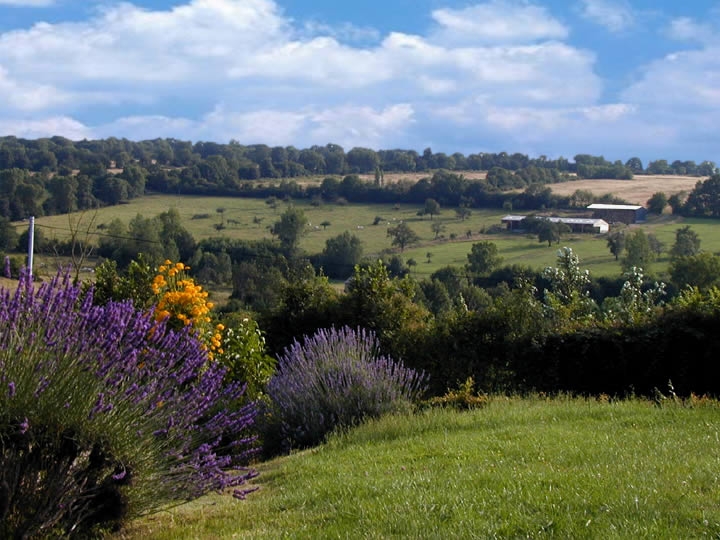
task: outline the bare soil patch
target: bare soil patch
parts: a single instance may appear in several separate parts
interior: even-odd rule
[[[705,180],[706,177],[661,175],[637,175],[631,180],[599,179],[586,179],[549,185],[553,193],[564,196],[571,195],[577,190],[589,191],[598,196],[611,194],[624,200],[631,204],[645,205],[654,193],[663,192],[667,197],[683,192],[688,193],[693,190],[697,182]]]

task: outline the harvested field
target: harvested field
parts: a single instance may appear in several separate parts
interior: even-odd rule
[[[668,197],[674,194],[692,191],[698,181],[702,181],[706,177],[667,175],[637,175],[631,180],[599,179],[590,179],[578,180],[550,185],[553,192],[559,195],[569,195],[578,190],[587,190],[598,196],[611,194],[624,200],[631,204],[645,205],[652,195],[657,192],[663,192]],[[417,182],[419,179],[432,177],[432,173],[427,171],[415,173],[385,173],[384,178],[386,183],[393,183],[401,181]],[[486,179],[487,171],[453,171],[469,179]],[[373,174],[360,175],[364,180],[372,182],[374,178]]]
[[[385,183],[394,183],[402,181],[416,182],[423,178],[431,178],[434,172],[435,171],[427,171],[423,172],[409,172],[387,173],[384,174]],[[487,175],[487,171],[451,171],[452,173],[461,175],[467,179],[473,180],[480,179],[485,179]],[[374,174],[362,174],[358,176],[364,180],[372,182],[375,178]]]
[[[554,193],[560,195],[570,195],[577,190],[584,190],[592,192],[596,196],[611,194],[624,200],[630,204],[645,205],[652,195],[658,192],[663,192],[668,197],[674,194],[692,191],[698,181],[704,181],[705,177],[661,175],[637,175],[631,180],[599,179],[587,179],[549,185]]]

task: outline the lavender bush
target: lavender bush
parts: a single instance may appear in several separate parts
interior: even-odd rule
[[[237,401],[243,388],[223,385],[224,369],[207,361],[207,352],[188,331],[172,332],[155,322],[151,313],[139,313],[129,301],[93,307],[92,293],[85,294],[64,275],[38,288],[24,275],[16,292],[0,291],[0,537],[78,536],[121,523],[123,519],[157,510],[171,503],[193,499],[211,490],[235,489],[236,496],[244,496],[243,484],[257,473],[245,467],[252,440],[247,434],[256,414],[251,405],[233,411],[222,404]],[[232,439],[235,451],[220,447]]]
[[[268,382],[267,393],[272,404],[266,415],[263,429],[266,452],[271,453],[319,444],[335,427],[349,426],[368,418],[408,408],[424,391],[425,375],[408,368],[386,356],[379,355],[379,344],[374,334],[368,330],[344,328],[321,330],[301,343],[296,340],[279,358],[278,373]]]

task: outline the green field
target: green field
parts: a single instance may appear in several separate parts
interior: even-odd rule
[[[588,234],[566,234],[559,245],[550,246],[538,242],[537,237],[514,233],[481,234],[493,225],[499,225],[505,211],[474,209],[472,216],[464,221],[457,218],[453,208],[446,208],[432,220],[427,216],[416,216],[420,206],[411,205],[327,204],[312,207],[306,200],[292,203],[303,209],[311,224],[300,245],[309,253],[318,253],[324,248],[326,240],[348,230],[362,240],[366,255],[376,255],[392,247],[386,229],[404,220],[421,238],[421,242],[406,249],[402,256],[407,260],[411,258],[418,264],[411,269],[416,277],[425,277],[444,265],[464,265],[473,242],[488,240],[497,244],[504,264],[521,264],[539,268],[555,264],[557,247],[569,246],[579,255],[582,266],[590,271],[592,276],[620,276],[620,265],[610,253],[603,236]],[[77,227],[82,230],[94,217],[93,239],[103,232],[95,227],[118,218],[127,223],[138,214],[151,217],[172,208],[177,209],[187,230],[198,240],[218,236],[242,239],[272,238],[268,229],[277,220],[288,204],[280,202],[274,210],[260,199],[158,195],[150,195],[122,205],[103,208],[95,215],[91,213],[36,218],[36,226],[49,237],[66,238],[70,228]],[[720,252],[719,222],[711,220],[685,219],[664,215],[639,226],[656,235],[668,251],[674,242],[675,231],[687,223],[697,232],[706,251]],[[653,274],[662,277],[668,263],[668,256],[665,252],[651,268]],[[436,240],[430,225],[437,222],[443,223],[442,238]],[[381,224],[373,225],[376,216],[383,218]],[[223,221],[226,227],[219,231],[215,228]],[[18,224],[18,230],[22,231],[28,224]],[[225,209],[222,214],[216,211],[220,208]],[[432,254],[428,263],[427,252]]]
[[[497,398],[492,398],[486,408],[467,413],[433,410],[412,416],[390,416],[333,437],[327,445],[260,464],[259,490],[240,502],[227,495],[210,495],[190,504],[138,520],[115,537],[124,539],[321,538],[562,538],[645,539],[716,538],[720,535],[720,406],[717,402],[669,403],[661,407],[642,400],[611,402],[565,398]]]

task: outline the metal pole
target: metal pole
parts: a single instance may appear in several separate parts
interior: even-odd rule
[[[30,221],[28,239],[28,265],[30,278],[32,281],[33,271],[33,263],[34,241],[34,215],[29,218]]]

